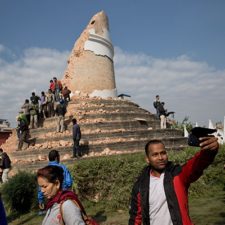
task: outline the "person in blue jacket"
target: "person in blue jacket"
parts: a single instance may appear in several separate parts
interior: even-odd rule
[[[60,163],[60,156],[58,151],[56,150],[51,150],[48,155],[49,161],[48,165],[54,166],[58,166],[62,168],[63,170],[64,180],[63,178],[62,189],[65,190],[70,190],[72,188],[72,184],[73,182],[72,177],[69,171],[66,166]],[[38,199],[39,207],[42,211],[43,210],[45,209],[44,200],[44,196],[42,192],[41,191],[40,187],[38,187]]]
[[[0,224],[3,225],[7,225],[7,221],[4,207],[1,199],[1,194],[0,196]]]

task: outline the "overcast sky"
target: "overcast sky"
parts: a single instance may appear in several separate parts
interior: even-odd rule
[[[99,11],[104,10],[109,18],[111,36],[115,49],[115,55],[114,59],[116,80],[118,93],[126,93],[132,95],[132,100],[150,111],[155,113],[152,103],[157,93],[161,96],[161,100],[165,101],[167,110],[176,112],[175,117],[179,122],[187,115],[193,123],[197,122],[202,125],[207,125],[210,118],[214,122],[222,121],[225,114],[225,23],[225,1],[221,0],[213,1],[209,0],[187,1],[178,0],[162,1],[145,0],[139,1],[124,0],[112,1],[69,0],[65,1],[47,0],[28,0],[12,1],[0,0],[0,118],[8,119],[15,127],[15,118],[25,99],[30,97],[32,91],[36,91],[39,95],[42,90],[47,90],[50,79],[54,76],[61,78],[66,67],[66,62],[74,43],[88,23],[91,17]]]

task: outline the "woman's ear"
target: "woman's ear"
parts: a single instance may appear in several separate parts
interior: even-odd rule
[[[56,186],[59,191],[60,188],[60,181],[57,179],[55,182]]]

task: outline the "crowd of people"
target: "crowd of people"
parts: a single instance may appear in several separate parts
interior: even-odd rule
[[[202,176],[203,172],[213,161],[219,149],[218,138],[211,136],[200,138],[200,150],[190,159],[183,165],[175,164],[169,160],[165,145],[161,140],[155,139],[148,141],[145,146],[145,152],[147,164],[142,171],[135,182],[132,190],[129,214],[129,225],[146,225],[151,224],[155,225],[164,224],[173,225],[175,224],[180,225],[184,224],[189,225],[193,224],[190,218],[188,208],[188,191],[190,184],[196,181]],[[78,197],[72,190],[72,185],[73,181],[70,173],[66,166],[60,163],[60,156],[58,150],[51,150],[48,155],[49,161],[48,165],[42,168],[37,171],[38,197],[39,208],[45,216],[41,225],[71,225],[78,224],[83,225],[88,224],[97,225],[96,221],[87,216],[83,206]],[[1,224],[7,224],[4,208],[0,198],[0,206]]]
[[[194,182],[202,176],[203,172],[213,161],[219,149],[218,139],[212,136],[200,137],[200,150],[182,166],[175,164],[169,160],[166,149],[166,147],[162,141],[158,139],[153,139],[147,142],[145,146],[145,155],[147,164],[142,171],[134,183],[132,191],[129,212],[129,225],[146,225],[150,224],[157,225],[167,224],[168,225],[181,224],[189,225],[193,224],[190,218],[188,208],[188,191],[190,184]],[[37,196],[40,210],[39,215],[46,214],[41,225],[73,225],[78,224],[83,225],[88,224],[97,225],[96,221],[87,216],[84,208],[77,195],[73,190],[73,179],[68,169],[64,164],[60,163],[60,155],[58,150],[51,150],[48,155],[49,163],[45,166],[37,171],[37,177],[38,191]],[[11,167],[11,161],[7,154],[0,147],[0,170],[3,183],[8,181],[8,173]],[[73,147],[73,157],[77,157],[81,156],[81,152],[79,148],[79,142],[81,138],[81,131],[76,119],[72,118],[73,125],[72,130],[74,144]],[[161,129],[167,128],[165,119],[169,113],[164,108],[163,102],[160,102],[159,96],[156,96],[156,100],[153,104],[156,109],[157,115],[161,121]],[[59,126],[56,131],[60,132],[63,125],[62,121],[65,114],[64,108],[56,108],[54,110],[58,117]],[[0,214],[4,225],[7,223],[3,205],[0,198]],[[38,103],[41,99],[32,92],[31,101]],[[57,98],[54,92],[54,97],[59,103],[59,107],[61,103],[60,91],[56,91]],[[23,127],[23,121],[28,120],[27,115],[23,112],[24,119],[19,118],[20,126]],[[20,131],[19,135],[27,136],[27,132],[23,133],[28,127],[26,123],[26,127]],[[40,106],[39,113],[43,112],[43,106]],[[24,102],[29,104],[29,100]],[[46,95],[43,91],[42,96]],[[32,120],[30,116],[30,124]]]
[[[30,99],[26,99],[22,106],[18,116],[17,117],[18,124],[17,131],[17,135],[19,140],[18,149],[16,150],[22,150],[23,144],[24,142],[28,144],[28,146],[35,143],[35,140],[30,140],[29,129],[34,129],[39,127],[41,122],[46,118],[53,117],[53,116],[57,117],[57,123],[56,132],[63,132],[65,128],[64,124],[64,120],[66,112],[66,108],[70,100],[70,96],[71,92],[67,87],[68,86],[63,87],[62,82],[55,77],[50,81],[49,88],[47,92],[42,91],[40,96],[36,95],[36,93],[32,92]]]

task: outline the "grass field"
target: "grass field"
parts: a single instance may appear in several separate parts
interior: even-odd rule
[[[191,198],[189,203],[190,207],[190,211],[191,217],[195,225],[225,225],[225,190],[220,190],[215,193],[211,193],[211,196],[207,197],[201,197]],[[90,215],[94,216],[99,223],[103,225],[123,225],[127,224],[128,220],[128,211],[122,210],[118,210],[115,212],[108,211],[104,209],[104,206],[100,205],[96,207],[87,207],[87,211],[88,211]],[[10,222],[9,221],[9,225],[40,225],[43,217],[37,215],[37,211],[35,211],[24,215]]]
[[[225,145],[221,147],[221,148],[213,164],[209,167],[201,178],[191,186],[189,193],[189,205],[190,215],[195,225],[225,225],[225,170],[223,169],[225,154]],[[128,200],[130,193],[130,189],[126,182],[125,175],[132,173],[132,168],[126,167],[127,164],[132,165],[129,167],[142,167],[142,156],[136,155],[132,155],[128,156],[113,156],[112,159],[98,159],[91,161],[83,161],[80,168],[82,172],[81,178],[92,174],[97,179],[97,173],[101,175],[98,181],[97,185],[103,189],[108,189],[111,187],[116,188],[111,181],[111,184],[101,182],[108,177],[103,176],[106,172],[107,167],[114,172],[114,176],[118,176],[120,178],[119,182],[115,179],[116,184],[121,186],[116,191],[124,189],[124,192],[118,193],[118,196],[112,194],[115,199],[115,196],[119,199],[124,199]],[[126,201],[118,207],[113,209],[112,206],[113,201],[102,199],[104,200],[95,203],[88,201],[82,201],[88,214],[95,218],[101,225],[123,225],[128,224],[128,209]],[[8,219],[10,225],[40,225],[44,216],[38,216],[38,211],[33,211],[31,212],[20,216],[11,214]],[[174,162],[184,162],[197,150],[187,149],[186,150],[169,156]],[[122,167],[117,165],[119,159],[122,163],[124,160],[128,160],[125,164],[118,164],[124,166]],[[127,181],[131,182],[132,178]],[[139,164],[135,163],[139,160]],[[93,166],[96,166],[95,171]],[[101,192],[101,189],[96,189]],[[87,172],[83,173],[85,169]],[[120,168],[119,172],[117,168]],[[91,173],[94,171],[94,175]],[[121,169],[123,170],[121,174]],[[134,171],[135,175],[136,171]]]
[[[191,217],[195,225],[225,225],[225,192],[221,191],[220,193],[215,193],[215,197],[203,198],[191,199],[190,204],[190,211]],[[98,222],[103,225],[124,225],[128,224],[128,212],[122,210],[115,212],[109,212],[101,210],[96,213],[96,209],[88,209],[91,215],[95,215]],[[9,223],[9,225],[40,225],[43,218],[42,216],[38,216],[36,211],[31,213],[24,215],[17,219]]]

